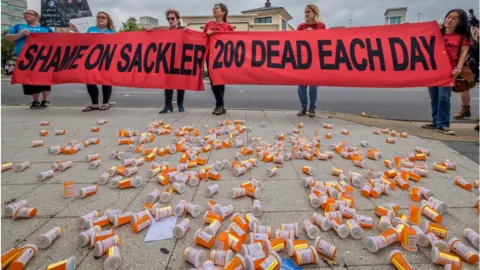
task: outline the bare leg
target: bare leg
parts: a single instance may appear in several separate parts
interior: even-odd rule
[[[32,96],[34,101],[38,101],[39,95],[40,94],[33,94]]]
[[[470,96],[470,91],[465,91],[461,93],[461,101],[463,106],[469,106],[470,104],[471,97]]]
[[[48,97],[49,97],[51,91],[43,91],[42,93],[43,97],[43,100],[48,101]],[[38,100],[38,96],[37,94],[37,98]]]

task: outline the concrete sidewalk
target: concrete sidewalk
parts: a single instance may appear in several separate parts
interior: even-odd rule
[[[444,141],[479,142],[479,132],[475,131],[474,128],[476,124],[470,123],[458,123],[456,122],[451,124],[451,129],[455,131],[458,135],[454,136],[444,134],[435,130],[431,130],[420,128],[426,122],[410,121],[400,121],[383,119],[379,118],[363,117],[359,115],[325,112],[325,115],[334,118],[353,122],[364,125],[382,128],[389,128],[395,130],[402,130],[409,133],[409,134],[425,138]]]
[[[322,138],[320,151],[328,151],[328,145],[346,141],[366,153],[367,149],[360,146],[360,140],[368,140],[370,148],[379,148],[384,157],[376,162],[365,158],[365,168],[384,171],[383,159],[392,160],[394,156],[404,157],[413,152],[415,146],[431,149],[431,154],[424,163],[428,165],[429,175],[418,183],[410,181],[410,186],[422,186],[432,190],[437,198],[446,202],[449,207],[449,212],[444,214],[442,223],[449,231],[449,238],[458,236],[467,246],[472,246],[462,235],[464,228],[471,228],[478,232],[479,217],[474,206],[478,195],[475,191],[466,191],[453,183],[454,176],[461,176],[469,182],[479,178],[478,164],[457,152],[438,140],[426,139],[412,135],[407,138],[396,137],[396,144],[385,144],[386,135],[373,135],[373,127],[322,115],[313,119],[297,116],[295,111],[267,111],[231,110],[224,116],[215,116],[207,109],[190,109],[185,113],[158,114],[158,109],[127,109],[113,108],[107,111],[80,112],[81,108],[52,107],[44,110],[30,110],[25,107],[2,107],[2,163],[30,161],[32,167],[22,172],[6,171],[1,174],[1,195],[2,208],[15,201],[26,200],[33,206],[38,207],[38,215],[32,219],[14,220],[2,215],[2,230],[1,241],[2,253],[13,247],[35,242],[35,238],[56,226],[64,228],[64,234],[47,249],[39,251],[29,263],[27,269],[43,269],[48,265],[76,255],[78,269],[103,269],[103,259],[94,258],[92,249],[77,246],[75,236],[82,231],[75,226],[75,218],[94,210],[118,209],[125,212],[139,212],[148,194],[154,189],[164,189],[156,180],[147,178],[148,162],[139,167],[139,173],[146,182],[142,187],[121,190],[99,185],[98,193],[84,199],[77,198],[63,199],[63,182],[72,181],[76,190],[94,184],[102,173],[121,162],[107,158],[115,150],[126,151],[126,146],[118,146],[118,128],[133,128],[143,132],[148,124],[155,120],[162,120],[176,128],[194,124],[203,132],[204,124],[214,128],[220,120],[243,120],[253,129],[238,136],[246,143],[248,139],[257,136],[270,143],[275,144],[275,134],[290,132],[302,121],[305,125],[300,134],[311,138],[318,129]],[[265,175],[266,170],[275,164],[263,162],[241,177],[232,176],[227,170],[221,171],[221,181],[202,181],[195,187],[188,186],[184,194],[174,194],[171,203],[162,203],[162,206],[174,205],[182,199],[200,205],[205,212],[209,198],[205,197],[205,188],[215,182],[221,189],[212,199],[223,205],[232,204],[236,212],[246,213],[250,211],[253,199],[249,198],[230,199],[229,190],[254,177],[264,183],[261,194],[263,213],[259,219],[261,224],[272,226],[272,232],[283,223],[301,222],[316,212],[323,214],[323,209],[313,209],[308,200],[309,189],[300,186],[300,180],[306,176],[300,169],[304,165],[315,167],[317,180],[325,181],[336,180],[330,173],[333,166],[348,171],[360,172],[364,170],[353,166],[351,162],[336,154],[327,161],[292,160],[285,163],[276,176],[270,178]],[[190,269],[194,266],[184,261],[183,254],[186,247],[204,248],[194,244],[194,234],[197,229],[205,227],[202,216],[195,218],[185,215],[191,220],[190,229],[184,238],[179,240],[173,239],[145,243],[144,239],[148,228],[136,235],[129,224],[117,229],[123,261],[121,269]],[[330,265],[323,261],[318,265],[304,265],[305,268],[362,269],[396,269],[387,261],[389,252],[399,248],[415,269],[444,269],[431,263],[431,247],[421,247],[418,252],[407,252],[398,242],[372,255],[365,247],[363,241],[350,238],[342,239],[332,230],[325,232],[320,229],[320,236],[337,247],[339,254],[336,264]],[[409,192],[396,187],[389,196],[385,195],[375,199],[361,197],[359,188],[354,188],[355,209],[358,214],[372,217],[376,225],[380,219],[374,215],[374,206],[391,202],[399,204],[399,212],[408,216],[410,205],[421,205],[410,199]],[[64,146],[71,140],[83,140],[91,137],[100,138],[100,144],[89,146],[75,155],[48,155],[45,148],[56,145]],[[69,159],[74,162],[71,168],[44,182],[38,182],[36,176],[39,172],[49,170],[52,162]],[[200,153],[210,163],[225,159],[233,160],[239,149],[233,148]],[[458,163],[457,170],[443,174],[432,170],[432,163],[447,159]],[[89,171],[87,162],[81,161],[87,154],[99,153],[103,163],[97,169]],[[156,136],[155,141],[146,147],[163,146],[174,143],[173,136]],[[179,163],[180,153],[156,158],[157,163],[165,161],[173,166]],[[333,139],[324,139],[323,123],[334,124]],[[100,126],[100,133],[92,133],[90,129],[98,119],[108,119],[108,123]],[[366,237],[381,234],[380,229],[364,229]],[[36,148],[30,147],[33,140],[44,140],[45,146]],[[400,132],[407,131],[388,124],[378,122],[377,127],[391,127]],[[54,136],[55,129],[64,129],[68,132],[63,136]],[[39,131],[44,128],[49,131],[48,137],[39,137]],[[230,219],[223,221],[220,231],[225,231],[230,223]],[[50,127],[40,127],[41,120],[51,121]],[[351,131],[349,136],[341,135],[342,127]],[[302,228],[298,239],[308,239]],[[464,269],[477,269],[477,267],[463,263]],[[290,149],[291,145],[285,140],[286,148]],[[281,252],[280,257],[287,257],[286,252]],[[222,135],[221,140],[228,138]],[[180,217],[177,223],[184,219]]]

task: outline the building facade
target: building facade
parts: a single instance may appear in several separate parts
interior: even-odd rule
[[[285,31],[296,30],[289,22],[294,18],[282,7],[271,6],[270,0],[267,0],[264,7],[242,11],[241,14],[234,14],[228,15],[228,23],[232,25],[236,31]],[[205,24],[213,19],[212,15],[202,15],[198,16],[182,16],[182,25],[191,29],[203,32]],[[168,28],[168,26],[159,26],[160,29]]]
[[[7,31],[13,25],[21,23],[24,23],[23,14],[27,7],[27,0],[1,0],[1,32],[3,33]]]
[[[390,8],[386,10],[384,14],[385,20],[385,25],[402,24],[406,22],[407,22],[407,7],[400,7],[396,8]]]
[[[149,28],[153,28],[158,26],[159,24],[159,20],[156,18],[155,18],[148,16],[143,16],[139,18],[139,21],[138,26],[141,28],[145,28],[145,29]]]

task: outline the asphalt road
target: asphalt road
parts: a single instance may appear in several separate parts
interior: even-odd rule
[[[319,87],[318,93],[317,110],[324,111],[359,114],[362,112],[382,118],[419,121],[427,121],[431,120],[430,111],[430,101],[427,88],[411,88],[399,89]],[[292,86],[231,85],[227,86],[225,99],[227,108],[270,109],[299,109],[299,104],[296,87]],[[163,107],[164,99],[164,91],[157,89],[149,89],[114,87],[111,101],[116,102],[116,106],[125,107]],[[86,106],[90,101],[84,85],[78,84],[66,84],[52,87],[51,105],[68,106]],[[26,104],[31,102],[29,97],[24,96],[20,85],[11,85],[9,80],[2,79],[1,100],[2,105],[9,105]],[[214,98],[209,85],[205,84],[206,92],[187,91],[185,99],[185,107],[214,107]],[[479,90],[478,86],[472,90],[472,120],[478,119],[479,103]],[[460,106],[459,94],[452,93],[452,114],[459,110]]]

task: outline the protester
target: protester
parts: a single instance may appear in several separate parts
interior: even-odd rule
[[[26,24],[17,24],[13,26],[9,29],[5,39],[12,42],[15,42],[14,53],[19,56],[28,36],[32,33],[51,33],[54,31],[47,27],[42,26],[39,22],[39,13],[31,9],[28,9],[23,13]],[[51,85],[29,85],[23,84],[23,90],[25,95],[30,95],[33,97],[33,101],[30,107],[32,109],[43,108],[47,108],[50,104],[48,99],[51,91]],[[39,103],[39,96],[42,92],[43,100]],[[7,72],[9,73],[13,72],[13,68],[9,71],[7,68]]]
[[[169,29],[185,29],[181,24],[180,18],[181,20],[180,13],[176,10],[170,9],[165,12],[167,21],[169,25]],[[165,105],[163,109],[158,113],[163,114],[169,112],[173,112],[173,107],[172,102],[174,91],[173,89],[165,89]],[[179,112],[184,112],[184,102],[185,90],[181,90],[177,89],[177,103]]]
[[[470,66],[471,69],[475,77],[475,79],[478,83],[480,70],[480,63],[479,56],[480,52],[479,47],[480,40],[479,35],[479,21],[477,20],[475,25],[472,27],[472,31],[473,41],[471,51]],[[468,100],[468,104],[470,104],[470,92],[469,91],[465,92],[468,97],[464,98]],[[479,131],[479,125],[477,124],[475,128],[476,131]],[[463,92],[462,94],[462,103],[464,99],[463,96]]]
[[[211,21],[207,22],[204,28],[204,32],[209,36],[210,36],[216,32],[223,32],[234,31],[234,29],[231,25],[227,23],[228,10],[225,4],[219,3],[214,5],[213,11],[213,15],[216,21]],[[225,110],[224,103],[225,85],[215,85],[215,82],[212,81],[211,84],[212,91],[214,95],[216,100],[216,104],[215,108],[212,113],[216,115],[221,115],[226,113],[226,108]]]
[[[324,23],[320,21],[320,11],[317,5],[313,4],[308,4],[305,9],[305,23],[301,23],[297,28],[298,31],[305,30],[319,30],[327,28]],[[301,108],[297,115],[300,116],[305,116],[307,112],[308,99],[307,94],[307,86],[301,84],[298,88],[298,94],[301,105]],[[315,117],[315,113],[317,97],[317,86],[309,86],[309,97],[310,101],[309,112],[309,117]]]
[[[468,65],[472,71],[475,77],[475,81],[478,81],[479,77],[479,29],[478,20],[475,20],[476,25],[472,25],[471,29],[472,33],[472,43],[468,59]],[[470,103],[471,99],[470,94],[470,90],[468,91],[461,92],[462,110],[455,115],[455,119],[462,119],[466,117],[471,117],[470,107]],[[475,128],[475,130],[479,130],[478,124]]]
[[[479,67],[478,63],[479,55],[479,50],[478,21],[473,14],[470,15],[474,18],[468,19],[471,26],[472,38],[472,43],[469,54],[467,59],[467,63],[473,73],[475,77],[475,81],[477,81],[479,76]],[[470,105],[470,91],[465,91],[461,93],[462,107],[460,111],[454,115],[454,119],[463,119],[471,116]]]
[[[461,9],[455,9],[448,12],[445,18],[441,29],[444,39],[447,54],[449,58],[452,69],[453,69],[452,74],[455,79],[460,74],[461,69],[465,62],[469,51],[471,33],[466,12]],[[428,88],[431,99],[432,119],[432,123],[421,126],[426,129],[436,129],[445,134],[452,135],[457,135],[454,131],[450,129],[450,121],[451,95],[452,87],[433,86]]]
[[[99,91],[97,85],[87,84],[87,90],[92,102],[92,105],[88,106],[81,111],[86,112],[96,110],[107,110],[111,107],[109,102],[112,92],[112,86],[106,85],[102,85],[103,102],[102,105],[99,105]],[[96,20],[96,26],[90,27],[87,31],[87,33],[100,33],[107,34],[116,33],[113,22],[113,21],[108,13],[102,11],[97,13]],[[78,29],[75,25],[70,23],[70,28],[74,33],[79,33]]]

